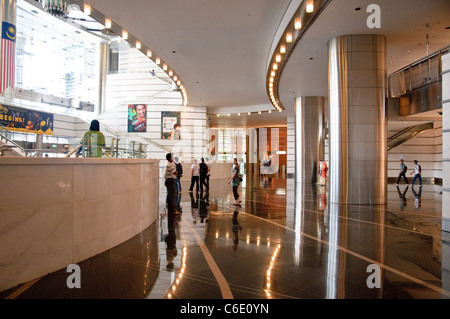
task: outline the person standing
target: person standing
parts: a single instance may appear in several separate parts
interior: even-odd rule
[[[100,124],[98,120],[92,120],[90,125],[90,129],[84,135],[82,139],[82,146],[85,150],[86,157],[102,157],[103,153],[102,152],[102,147],[105,146],[105,138],[102,132],[100,132]]]
[[[235,201],[236,202],[232,204],[238,206],[239,206],[242,201],[240,198],[238,191],[238,187],[240,184],[239,165],[237,161],[237,158],[234,158],[234,165],[231,178],[228,182],[228,184],[232,183],[232,188]]]
[[[176,203],[175,198],[176,200],[177,180],[177,175],[176,166],[172,158],[172,153],[166,154],[167,163],[164,178],[165,176],[165,185],[167,189],[167,197],[166,201],[168,208],[168,215],[177,213],[176,207]]]
[[[182,176],[183,172],[183,168],[181,162],[182,161],[179,161],[178,157],[175,157],[174,160],[175,160],[177,175],[177,192],[181,193],[182,188],[181,187],[181,182],[180,180]]]
[[[208,191],[209,191],[206,181],[208,171],[208,167],[204,160],[204,158],[201,159],[200,168],[200,190],[203,194],[203,188],[205,185],[205,190]]]
[[[198,163],[197,165],[197,161],[198,160],[194,159],[194,162],[191,167],[191,183],[189,191],[192,192],[194,187],[194,184],[196,184],[196,191],[199,192],[199,186],[200,168]]]
[[[416,180],[417,179],[419,179],[419,183],[421,187],[422,185],[421,170],[421,166],[419,165],[417,160],[414,160],[415,165],[414,170],[410,175],[412,175],[414,172],[414,176],[412,182],[411,186],[412,185],[413,187]]]
[[[320,161],[320,166],[319,170],[320,174],[319,177],[319,181],[318,185],[321,186],[325,186],[326,184],[327,174],[328,168],[325,161],[323,160]]]
[[[209,181],[210,179],[211,165],[209,162],[209,158],[206,158],[206,161],[205,161],[208,168],[208,171],[206,177],[206,181],[207,191],[209,191],[210,186]]]
[[[407,168],[408,167],[404,164],[404,160],[402,159],[400,159],[400,172],[398,176],[397,181],[395,185],[399,185],[399,183],[401,179],[402,176],[408,186],[408,180],[406,176]]]

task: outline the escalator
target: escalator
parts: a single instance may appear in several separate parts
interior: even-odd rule
[[[388,138],[388,148],[387,146],[388,151],[402,144],[410,139],[427,130],[432,129],[433,129],[433,123],[429,122],[431,123],[427,123],[411,126],[410,126],[398,132],[392,136]]]

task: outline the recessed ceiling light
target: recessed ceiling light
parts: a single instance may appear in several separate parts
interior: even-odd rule
[[[361,9],[361,7],[357,7],[356,6],[355,11],[360,11]]]

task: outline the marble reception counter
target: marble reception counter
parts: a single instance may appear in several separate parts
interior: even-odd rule
[[[157,219],[159,192],[158,184],[159,180],[158,160],[143,159],[91,158],[54,158],[0,157],[0,291],[2,291],[66,267],[70,264],[76,263],[107,250],[125,241],[144,230]]]

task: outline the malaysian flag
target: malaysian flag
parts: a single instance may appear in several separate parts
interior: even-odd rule
[[[2,24],[1,50],[0,63],[0,93],[9,87],[14,88],[15,82],[15,53],[16,31],[16,27],[12,24],[3,21]]]

